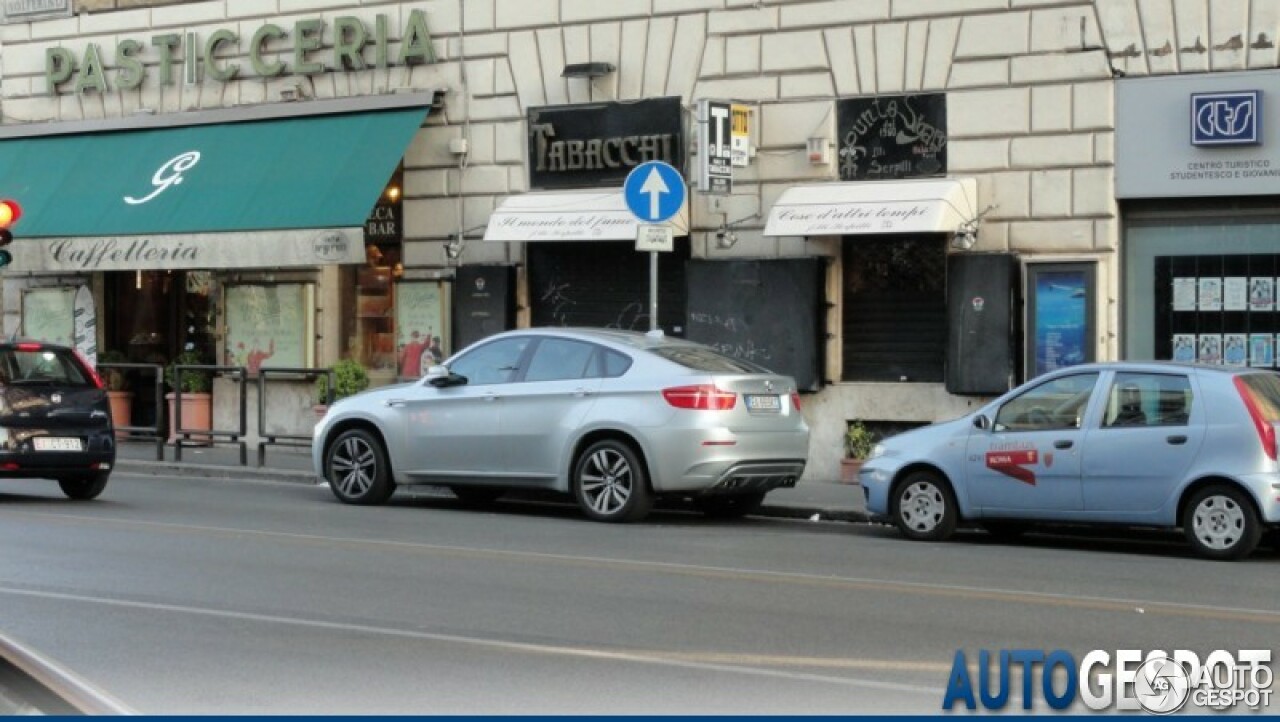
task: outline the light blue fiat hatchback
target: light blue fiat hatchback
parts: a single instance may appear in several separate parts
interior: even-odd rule
[[[900,434],[880,442],[859,475],[871,514],[894,523],[909,539],[946,540],[961,522],[975,522],[997,535],[1015,536],[1033,522],[1181,528],[1198,554],[1215,559],[1239,559],[1251,553],[1266,529],[1280,526],[1280,462],[1277,458],[1276,424],[1280,421],[1280,374],[1258,369],[1183,364],[1118,362],[1075,366],[1038,377],[964,417]]]

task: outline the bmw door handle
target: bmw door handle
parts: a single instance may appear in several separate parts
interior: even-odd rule
[[[483,395],[483,399],[487,402],[495,402],[498,398],[497,394],[491,392]]]
[[[1073,441],[1069,440],[1059,440],[1054,442],[1054,446],[1056,449],[1063,450],[1070,449],[1073,445]]]
[[[403,399],[389,399],[384,401],[385,406],[394,408],[403,407],[406,405],[406,401]]]
[[[1184,435],[1169,435],[1166,439],[1169,444],[1174,445],[1181,445],[1185,443],[1188,439],[1188,437]]]
[[[572,394],[577,397],[584,397],[592,395],[593,392],[591,390],[584,388],[577,388],[573,390]]]

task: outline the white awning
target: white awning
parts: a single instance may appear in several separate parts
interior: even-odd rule
[[[955,233],[963,223],[977,218],[977,184],[974,178],[941,178],[933,179],[825,183],[792,187],[784,192],[770,211],[764,232],[764,236],[807,236],[931,232]]]
[[[506,197],[491,215],[485,231],[484,241],[636,241],[639,219],[628,209],[621,188],[554,192],[534,192]],[[666,222],[676,236],[689,235],[687,201],[676,216]]]

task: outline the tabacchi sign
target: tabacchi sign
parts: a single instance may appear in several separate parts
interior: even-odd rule
[[[64,46],[46,49],[45,77],[47,94],[99,92],[140,88],[149,73],[158,71],[160,85],[175,85],[179,69],[184,83],[197,83],[203,77],[220,82],[230,82],[241,75],[241,65],[226,58],[247,53],[255,76],[266,78],[284,75],[312,75],[335,70],[357,70],[436,62],[426,13],[421,8],[409,11],[401,34],[399,51],[393,57],[390,48],[392,37],[388,15],[377,14],[372,29],[355,16],[338,16],[330,22],[323,19],[298,19],[289,30],[270,22],[261,26],[245,41],[235,30],[218,29],[204,36],[195,32],[155,34],[146,42],[133,38],[121,38],[110,54],[97,43],[88,43],[80,56]],[[332,37],[332,47],[323,47],[323,36]]]

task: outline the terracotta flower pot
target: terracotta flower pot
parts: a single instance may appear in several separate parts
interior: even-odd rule
[[[107,393],[109,401],[113,426],[117,428],[131,425],[131,410],[134,393],[130,391],[123,391],[109,390]],[[124,439],[129,436],[128,432],[116,431],[115,435],[117,439]]]
[[[182,428],[189,432],[197,430],[212,430],[212,394],[205,392],[183,392],[182,397]],[[167,393],[166,398],[168,402],[170,435],[167,443],[174,444],[178,438],[177,416],[175,412],[175,393]],[[191,433],[188,442],[208,444],[212,441],[211,437],[202,436],[197,433]]]
[[[841,482],[848,484],[858,484],[860,470],[867,461],[863,459],[846,458],[841,459]]]

